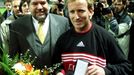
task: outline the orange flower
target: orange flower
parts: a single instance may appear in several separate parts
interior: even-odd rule
[[[29,63],[30,64],[25,64],[26,71],[33,71],[33,68],[31,64]]]

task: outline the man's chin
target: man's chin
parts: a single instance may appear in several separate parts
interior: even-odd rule
[[[36,19],[39,21],[44,21],[46,17],[45,15],[41,16],[36,16]]]
[[[75,26],[75,28],[79,29],[83,28],[83,26]]]

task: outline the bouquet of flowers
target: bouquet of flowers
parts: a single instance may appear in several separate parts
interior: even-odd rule
[[[17,62],[19,63],[17,63],[11,68],[14,69],[17,74],[20,75],[40,75],[40,70],[34,70],[34,69],[31,64],[32,63]]]
[[[41,70],[39,69],[35,69],[33,65],[32,65],[34,61],[34,58],[33,60],[29,59],[32,57],[29,55],[29,50],[27,50],[27,51],[23,56],[21,53],[20,58],[18,54],[13,58],[10,58],[7,52],[4,52],[4,50],[2,50],[3,54],[0,58],[1,59],[0,64],[0,69],[4,70],[8,75],[52,75],[52,74],[56,68],[57,69],[61,64],[61,63],[54,64],[53,66],[48,68],[46,66],[45,68]]]

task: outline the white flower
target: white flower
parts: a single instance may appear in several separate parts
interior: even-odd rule
[[[15,71],[19,70],[20,71],[25,71],[26,70],[25,66],[21,63],[20,62],[16,64],[11,68],[15,69]]]

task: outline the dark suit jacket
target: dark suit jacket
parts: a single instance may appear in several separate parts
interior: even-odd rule
[[[3,13],[2,17],[3,16],[5,20],[7,17],[7,10]]]
[[[10,37],[10,55],[12,56],[17,53],[25,53],[25,51],[29,49],[30,50],[30,54],[31,54],[33,58],[36,57],[37,57],[34,64],[37,68],[43,68],[44,66],[45,65],[50,66],[52,65],[51,60],[51,58],[53,54],[53,50],[56,42],[59,36],[64,32],[68,30],[69,26],[68,19],[64,17],[52,14],[49,14],[49,27],[48,31],[44,44],[42,45],[37,36],[35,30],[32,19],[32,16],[31,15],[25,16],[17,20],[11,24],[10,33],[11,34]]]

